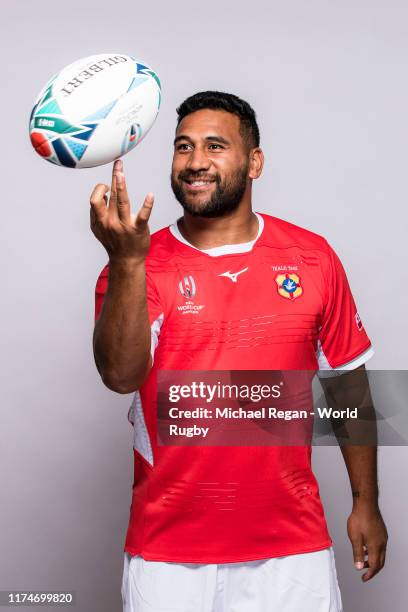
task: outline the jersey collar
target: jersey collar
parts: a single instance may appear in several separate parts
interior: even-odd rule
[[[258,220],[258,232],[256,237],[251,241],[243,243],[222,245],[208,249],[199,249],[187,241],[182,235],[178,227],[177,222],[175,222],[169,226],[169,231],[178,241],[199,252],[204,253],[213,257],[232,254],[243,253],[251,251],[254,245],[260,237],[264,228],[264,219],[259,213],[255,212]]]

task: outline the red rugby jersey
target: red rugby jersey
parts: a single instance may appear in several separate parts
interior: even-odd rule
[[[151,325],[153,366],[145,383],[134,397],[128,417],[134,425],[134,485],[125,550],[151,560],[200,563],[223,563],[245,561],[319,550],[331,545],[316,480],[311,469],[311,446],[248,447],[159,446],[157,442],[156,404],[157,374],[158,370],[318,370],[353,369],[364,363],[372,354],[371,343],[362,325],[341,262],[323,237],[267,214],[257,214],[259,222],[258,237],[250,243],[219,247],[205,251],[198,250],[184,240],[175,224],[153,234],[146,264],[148,305]],[[107,265],[99,276],[96,287],[96,319],[99,315],[108,281]]]

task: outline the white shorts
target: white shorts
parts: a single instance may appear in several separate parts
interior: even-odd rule
[[[146,561],[140,556],[131,556],[125,553],[122,587],[123,612],[343,612],[335,565],[333,549],[329,548],[321,551],[247,562],[219,564],[204,564]]]

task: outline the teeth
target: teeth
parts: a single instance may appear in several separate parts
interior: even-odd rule
[[[195,181],[191,183],[192,185],[197,186],[201,186],[205,185],[209,183],[209,181]]]

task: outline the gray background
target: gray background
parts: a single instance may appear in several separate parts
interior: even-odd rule
[[[75,589],[80,612],[119,610],[123,541],[127,524],[132,478],[131,429],[125,417],[132,396],[120,396],[105,389],[94,366],[91,347],[95,282],[107,256],[89,230],[89,194],[96,182],[109,182],[110,166],[78,171],[56,168],[33,154],[27,135],[28,117],[36,95],[49,77],[75,59],[100,52],[127,53],[148,61],[162,77],[164,98],[158,121],[142,145],[124,159],[134,209],[150,189],[157,195],[151,226],[153,231],[173,221],[180,212],[170,190],[169,178],[176,105],[193,92],[209,88],[233,92],[247,99],[257,109],[266,161],[264,173],[254,188],[254,207],[323,234],[342,258],[363,320],[377,351],[369,366],[375,369],[407,369],[408,360],[404,342],[407,336],[406,195],[407,90],[406,79],[408,10],[405,2],[376,0],[233,2],[163,2],[150,5],[129,0],[118,2],[72,1],[65,3],[2,0],[2,224],[2,379],[0,469],[2,488],[0,512],[0,589]],[[314,462],[335,547],[338,571],[346,612],[403,610],[408,596],[406,580],[401,580],[407,547],[405,474],[408,462],[407,448],[380,448],[381,505],[390,533],[388,564],[381,574],[364,586],[354,569],[345,527],[351,502],[348,481],[338,448],[315,448]]]

